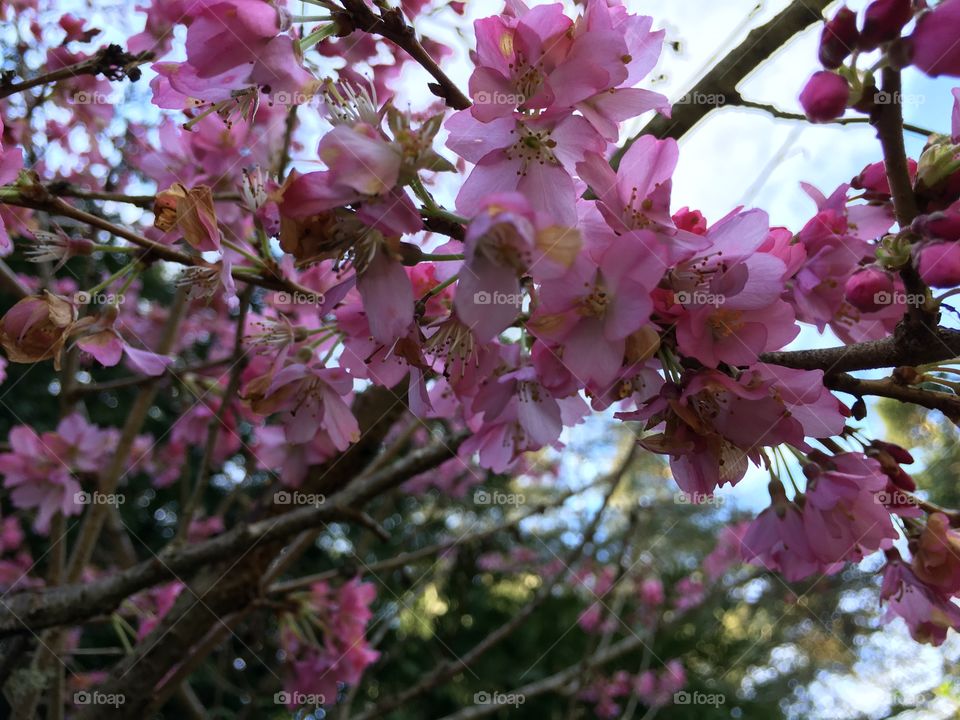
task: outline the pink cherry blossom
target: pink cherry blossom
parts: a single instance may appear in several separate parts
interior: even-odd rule
[[[883,583],[880,594],[881,600],[887,604],[886,620],[901,616],[906,623],[912,637],[919,642],[927,642],[937,646],[943,644],[949,629],[960,630],[960,609],[950,597],[921,582],[895,550],[888,553],[888,562],[884,570]]]
[[[927,74],[935,77],[941,75],[960,76],[960,47],[956,42],[956,30],[960,20],[960,0],[945,0],[931,10],[920,15],[910,41],[913,50],[912,59],[913,64]]]
[[[525,196],[535,211],[542,212],[560,225],[571,227],[576,224],[576,210],[577,186],[572,175],[587,152],[601,153],[605,146],[604,139],[580,116],[565,116],[559,119],[502,117],[485,124],[476,120],[468,110],[453,115],[445,125],[450,133],[447,144],[450,149],[475,166],[461,187],[456,200],[456,207],[460,213],[471,217],[480,213],[484,199],[497,192],[517,191]]]
[[[359,425],[344,399],[352,390],[352,380],[340,369],[325,367],[317,361],[294,362],[280,368],[281,356],[269,371],[247,383],[245,394],[251,401],[255,410],[262,414],[281,413],[287,440],[293,443],[304,443],[312,441],[320,430],[325,430],[334,446],[341,451],[360,438]]]
[[[815,464],[805,465],[804,471],[809,481],[803,515],[804,525],[810,545],[816,557],[823,563],[858,561],[870,552],[889,547],[896,534],[888,511],[878,499],[877,494],[885,489],[887,481],[877,460],[855,453],[843,453],[821,459]]]
[[[480,214],[472,221],[467,231],[464,244],[466,258],[459,275],[455,305],[458,315],[469,325],[480,341],[486,342],[508,327],[519,313],[522,303],[521,278],[529,272],[540,279],[560,277],[569,268],[580,248],[580,234],[574,229],[548,225],[542,216],[538,217],[524,197],[518,193],[495,194],[483,201]]]

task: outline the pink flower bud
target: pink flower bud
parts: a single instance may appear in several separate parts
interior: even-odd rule
[[[856,14],[848,8],[842,7],[830,22],[826,23],[820,39],[819,60],[824,67],[830,69],[837,69],[857,46],[859,38],[859,33],[856,22]]]
[[[913,15],[912,0],[874,0],[866,10],[863,31],[861,35],[861,49],[871,50],[884,43],[899,37],[903,28]]]
[[[877,268],[870,267],[855,273],[847,281],[845,288],[845,298],[849,303],[862,312],[874,312],[890,305],[893,300],[894,283],[890,274]]]
[[[835,73],[828,71],[819,71],[812,76],[800,95],[800,101],[808,118],[813,122],[828,122],[841,116],[846,109],[850,94],[849,84],[846,79]]]
[[[918,271],[923,281],[929,286],[939,288],[949,288],[960,285],[960,244],[953,242],[944,242],[942,243],[931,243],[923,245],[916,254],[915,260]]]
[[[937,240],[952,241],[960,240],[960,202],[956,202],[945,210],[936,212],[916,218],[911,227],[913,231],[926,237]]]

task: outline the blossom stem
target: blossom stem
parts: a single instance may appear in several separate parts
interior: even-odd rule
[[[337,342],[334,343],[329,350],[325,355],[321,362],[322,366],[326,366],[333,356],[342,341],[338,338]]]
[[[268,236],[262,228],[258,226],[257,231],[258,243],[260,252],[264,260],[273,261],[272,253],[270,249]]]
[[[952,368],[941,366],[936,366],[932,368],[927,372],[944,373],[948,373],[958,375],[960,375],[960,369]]]
[[[124,266],[100,283],[86,291],[91,295],[99,294],[117,280],[122,277],[136,267],[136,263],[129,263]]]
[[[125,652],[128,654],[133,652],[133,647],[127,634],[127,630],[130,626],[122,617],[119,613],[114,613],[111,617],[111,624],[119,641],[123,647]],[[132,636],[136,639],[136,632],[131,632]]]
[[[195,116],[183,124],[183,129],[190,131],[193,126],[208,116],[218,111],[223,106],[223,102],[212,104],[198,115]]]
[[[440,219],[459,224],[460,225],[468,225],[470,220],[464,217],[440,208],[434,211],[426,210],[423,212],[429,217]]]
[[[117,253],[124,253],[131,254],[142,253],[144,249],[132,245],[118,246],[95,244],[92,249],[96,252]]]
[[[329,325],[325,325],[318,328],[304,331],[304,334],[307,336],[315,335],[323,333],[330,333],[327,337],[332,337],[333,334],[336,334],[336,327]]]
[[[301,51],[305,51],[327,38],[333,36],[338,30],[338,25],[334,21],[314,31],[300,40],[300,45]]]
[[[469,223],[468,219],[448,211],[438,205],[433,197],[423,184],[419,177],[415,177],[410,183],[411,188],[419,199],[424,203],[424,207],[421,212],[428,217],[437,218],[464,225]]]
[[[258,266],[263,268],[264,264],[262,258],[256,256],[245,249],[241,246],[229,240],[223,239],[221,244],[238,253]]]
[[[456,274],[437,285],[426,293],[419,299],[418,304],[424,305],[432,298],[440,294],[447,288],[454,284],[458,279],[458,274]]]
[[[332,338],[337,335],[337,331],[331,332],[328,331],[328,333],[317,339],[311,342],[310,347],[315,349],[324,343]]]
[[[411,180],[410,185],[414,192],[425,204],[425,211],[432,214],[442,210],[431,195],[426,189],[418,175]]]
[[[935,382],[937,384],[945,386],[953,390],[955,393],[960,394],[960,383],[943,378],[937,377],[926,378],[931,382]]]
[[[461,261],[465,259],[465,254],[430,254],[424,253],[420,259],[424,261],[435,261],[439,262],[448,261]]]
[[[139,272],[129,273],[126,279],[123,284],[120,288],[117,294],[122,297],[139,275]]]
[[[332,16],[328,15],[299,15],[291,17],[291,21],[294,23],[315,22],[327,22],[333,20]]]

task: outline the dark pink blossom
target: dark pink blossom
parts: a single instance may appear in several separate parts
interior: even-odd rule
[[[872,50],[881,44],[898,38],[903,28],[913,16],[913,0],[874,0],[866,9],[860,43],[860,47],[864,50]]]
[[[839,117],[844,113],[850,98],[850,90],[848,81],[839,74],[829,71],[819,71],[810,78],[800,95],[800,102],[808,118],[813,122],[828,122]]]
[[[891,303],[894,290],[894,280],[888,272],[875,267],[868,267],[855,273],[847,280],[844,290],[846,300],[854,307],[864,312],[874,312]]]
[[[923,244],[915,253],[915,260],[917,269],[924,282],[931,287],[942,288],[953,288],[960,284],[960,242],[935,242]]]
[[[960,25],[960,0],[944,0],[931,10],[920,15],[914,31],[910,37],[913,64],[927,74],[935,77],[941,75],[960,76],[960,46],[957,42],[958,32]]]
[[[821,64],[826,68],[832,70],[838,68],[857,46],[859,35],[856,13],[843,6],[837,13],[834,18],[825,24],[820,40],[819,57]]]

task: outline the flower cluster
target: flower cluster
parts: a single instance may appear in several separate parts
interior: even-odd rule
[[[379,653],[370,647],[365,636],[367,625],[372,617],[370,606],[375,597],[374,585],[354,579],[335,589],[322,582],[312,586],[309,594],[304,596],[299,614],[284,626],[282,645],[288,658],[289,673],[285,685],[292,710],[297,706],[296,698],[307,696],[322,698],[321,704],[335,705],[341,685],[354,685],[359,681],[365,670],[379,658]]]
[[[168,399],[178,414],[157,452],[144,434],[131,441],[69,412],[54,432],[16,426],[0,459],[0,473],[13,505],[46,534],[54,517],[80,514],[78,494],[103,472],[114,451],[129,454],[129,469],[149,467],[153,490],[166,490],[202,452],[201,477],[234,464],[264,483],[305,490],[350,453],[366,456],[382,442],[427,441],[434,426],[463,438],[444,464],[407,481],[411,493],[433,486],[460,497],[482,474],[530,471],[530,454],[558,447],[592,410],[629,425],[641,447],[666,458],[678,487],[696,503],[742,481],[752,466],[771,472],[771,505],[752,521],[729,529],[703,570],[715,582],[739,557],[794,581],[832,572],[881,550],[887,556],[882,598],[919,639],[939,643],[960,618],[952,599],[960,590],[956,517],[917,504],[905,449],[876,441],[841,447],[830,438],[855,439],[850,417],[863,418],[834,395],[835,369],[794,369],[776,361],[807,324],[850,345],[892,338],[907,311],[935,311],[941,301],[929,289],[960,286],[960,91],[956,91],[952,133],[930,138],[921,155],[901,169],[916,203],[916,216],[903,221],[887,162],[876,161],[828,194],[804,186],[815,207],[800,229],[780,227],[764,210],[737,207],[718,219],[673,201],[673,178],[681,154],[676,140],[643,134],[619,150],[621,123],[648,113],[671,113],[665,97],[640,85],[658,61],[665,34],[617,0],[583,0],[569,15],[564,5],[508,2],[505,11],[476,21],[469,108],[450,113],[439,103],[417,112],[392,101],[401,62],[383,63],[384,45],[338,10],[305,38],[280,0],[154,1],[129,50],[170,49],[168,34],[184,25],[185,60],[154,63],[153,102],[170,113],[155,128],[132,124],[120,143],[130,155],[119,169],[98,142],[117,118],[112,104],[96,100],[111,84],[87,72],[54,84],[51,103],[74,108],[87,136],[49,118],[50,162],[21,173],[32,121],[13,113],[0,128],[0,254],[22,246],[28,261],[57,264],[50,272],[12,278],[25,290],[0,319],[1,365],[45,362],[77,374],[124,363],[131,377],[111,378],[116,388],[178,380]],[[824,28],[818,71],[800,96],[811,120],[834,120],[849,107],[870,112],[882,105],[872,72],[855,67],[861,53],[878,50],[889,68],[912,64],[926,73],[960,75],[955,39],[960,0],[919,11],[910,1],[874,0],[859,18],[845,7]],[[283,638],[291,690],[336,700],[341,684],[356,684],[378,655],[365,640],[374,588],[355,579],[336,589],[316,583],[286,620]],[[615,700],[634,693],[654,707],[683,686],[683,667],[598,684],[584,692],[602,715],[615,716]],[[706,589],[699,573],[681,579],[676,600],[652,574],[634,583],[641,623],[658,607],[679,615],[702,603]],[[409,410],[414,430],[365,439],[378,420],[364,404],[372,387],[396,400],[385,416]],[[151,209],[122,227],[56,198],[54,193]],[[64,44],[48,57],[54,70],[90,60],[76,46],[94,37],[80,20],[63,18]],[[172,606],[181,584],[144,595],[142,635]],[[86,288],[57,272],[79,261],[114,269]],[[200,539],[223,529],[220,517],[197,518],[190,507],[181,537]],[[600,595],[616,585],[608,569],[588,569],[579,580]],[[302,143],[290,105],[303,105],[320,138]],[[445,182],[463,172],[452,213],[436,202]],[[149,197],[99,192],[91,176],[131,193],[145,181],[155,189]],[[897,374],[897,391],[916,390],[926,379],[922,368]],[[605,632],[604,614],[594,607],[579,618],[585,631]],[[70,236],[34,211],[38,206],[71,218]],[[56,162],[72,151],[88,164],[88,176]],[[180,266],[177,295],[155,291]],[[902,530],[912,554],[907,562],[892,546]],[[428,3],[410,0],[402,10],[413,19]],[[0,539],[5,553],[20,527],[11,524]],[[380,16],[383,26],[405,21],[400,10]],[[425,38],[416,46],[442,56],[442,46]],[[97,232],[76,237],[73,223],[91,224]]]

